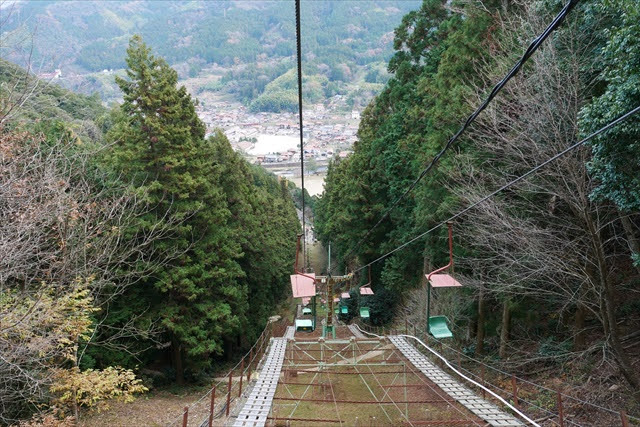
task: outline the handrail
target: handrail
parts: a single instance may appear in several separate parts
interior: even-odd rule
[[[541,426],[514,406],[509,403],[503,398],[499,395],[486,387],[485,386],[466,376],[453,367],[448,360],[425,344],[422,340],[414,336],[410,335],[401,334],[400,337],[412,338],[422,345],[425,348],[441,360],[454,372],[464,379],[480,388],[484,390],[500,401],[528,422],[537,427]]]
[[[253,354],[253,358],[250,357],[249,363],[248,363],[240,374],[242,377],[246,373],[253,362],[257,358],[259,353],[269,345],[265,337],[267,333],[273,331],[273,321],[268,321],[263,330],[252,346],[234,366],[225,374],[225,378],[232,374],[251,353],[252,353],[255,348],[256,350]],[[187,406],[187,410],[191,410],[204,399],[211,395],[211,392],[222,384],[226,384],[227,380],[223,380],[216,383],[203,395],[196,401]],[[169,426],[173,425],[181,419],[185,413],[184,409],[178,416],[165,425]],[[231,391],[237,386],[233,383]],[[223,397],[227,395],[229,393],[225,393]],[[256,347],[260,344],[258,348]]]
[[[481,384],[466,376],[453,367],[446,358],[445,358],[425,344],[423,341],[416,337],[411,335],[399,334],[399,337],[411,338],[415,340],[441,360],[454,372],[464,379],[479,387],[487,392],[500,401],[528,422],[537,427],[541,426],[525,414],[509,403],[499,395]],[[381,336],[362,330],[356,323],[356,326],[361,332],[380,338]]]
[[[436,338],[431,338],[445,348],[463,357],[471,362],[481,365],[499,374],[508,376],[512,376],[519,381],[548,392],[556,393],[564,398],[570,399],[580,403],[609,413],[613,415],[619,415],[619,411],[618,411],[583,400],[561,391],[552,389],[540,384],[535,383],[519,376],[502,370],[481,360],[472,357],[467,354],[456,349]],[[626,413],[627,417],[636,421],[640,421],[640,418]],[[415,323],[409,321],[410,325],[420,332],[420,327],[416,327]],[[488,384],[501,390],[507,392],[507,391],[487,381]],[[477,378],[481,378],[477,375],[465,370]]]

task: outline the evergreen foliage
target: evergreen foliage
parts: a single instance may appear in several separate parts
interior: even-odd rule
[[[324,243],[330,242],[347,269],[359,268],[415,237],[576,141],[580,133],[587,135],[639,105],[638,2],[627,0],[590,0],[580,5],[463,136],[408,196],[404,198],[360,245],[356,245],[409,186],[524,50],[534,34],[539,34],[562,6],[558,1],[538,1],[524,5],[493,1],[477,3],[424,0],[421,8],[406,15],[395,32],[394,54],[389,61],[390,80],[363,113],[353,154],[346,159],[335,159],[329,165],[324,192],[315,205],[316,233]],[[590,345],[604,345],[632,388],[638,384],[629,353],[620,343],[620,337],[633,332],[636,322],[624,312],[618,300],[632,287],[640,265],[638,153],[639,116],[595,139],[591,154],[580,150],[516,187],[456,220],[455,246],[456,274],[468,285],[454,296],[440,291],[434,307],[450,316],[457,331],[472,326],[477,335],[476,350],[482,352],[484,342],[493,343],[501,358],[518,352],[509,346],[509,339],[544,339],[553,330],[564,349],[572,339],[574,349],[586,348],[586,318],[600,324],[600,334]],[[416,289],[416,300],[407,300],[407,291],[424,284],[424,274],[447,263],[445,226],[371,266],[375,293],[369,302],[372,324],[391,322],[395,304],[406,304],[403,312],[424,325],[424,292]],[[357,248],[349,259],[341,259],[351,248]],[[539,354],[554,354],[542,345]]]
[[[640,106],[640,23],[640,3],[622,0],[609,2],[612,15],[620,17],[617,24],[606,30],[607,41],[602,50],[602,59],[603,71],[599,78],[607,85],[605,91],[595,98],[584,110],[581,123],[585,134],[595,131],[634,108]],[[597,138],[592,144],[593,158],[589,165],[592,175],[600,183],[593,193],[595,199],[612,201],[621,211],[632,212],[640,210],[640,175],[637,171],[640,167],[640,119],[637,115],[625,123]]]
[[[124,96],[124,102],[114,114],[114,126],[107,137],[116,144],[107,159],[112,169],[155,209],[141,218],[137,227],[127,231],[131,238],[149,232],[149,227],[161,220],[172,225],[172,233],[149,250],[163,252],[169,250],[178,254],[174,261],[160,269],[155,277],[144,280],[126,296],[127,300],[150,307],[149,316],[158,316],[168,332],[178,379],[182,378],[183,357],[190,368],[207,367],[211,361],[206,356],[220,355],[236,336],[250,338],[259,331],[275,303],[285,295],[286,274],[293,255],[297,222],[288,190],[269,183],[274,179],[249,168],[245,161],[234,152],[225,136],[220,131],[205,139],[205,126],[196,116],[194,103],[184,87],[177,88],[177,74],[163,59],[153,56],[141,37],[135,36],[131,41],[127,54],[127,79],[116,78]]]

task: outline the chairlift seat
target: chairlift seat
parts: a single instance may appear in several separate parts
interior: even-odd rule
[[[306,307],[302,309],[302,314],[304,315],[308,315],[312,314],[312,312],[311,308]]]
[[[313,323],[311,319],[296,319],[295,323],[296,331],[313,331]]]
[[[446,316],[430,316],[428,323],[429,329],[429,333],[436,338],[452,338],[453,335],[449,328],[447,324],[447,320]]]
[[[344,314],[348,314],[348,307],[344,306],[342,306],[341,309],[341,313]]]
[[[361,307],[360,310],[360,317],[363,318],[369,318],[370,316],[369,308],[367,307]]]

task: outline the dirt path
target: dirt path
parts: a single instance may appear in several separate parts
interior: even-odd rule
[[[107,411],[86,415],[80,421],[79,425],[88,427],[105,426],[113,427],[164,426],[174,418],[181,414],[183,407],[192,403],[204,394],[206,390],[198,388],[197,390],[190,390],[180,394],[176,394],[166,391],[159,391],[139,396],[133,403],[114,402]]]

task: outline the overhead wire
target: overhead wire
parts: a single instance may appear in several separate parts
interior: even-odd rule
[[[383,406],[381,405],[387,395],[391,401],[401,415],[406,421],[410,426],[415,426],[414,425],[405,413],[401,409],[395,401],[387,391],[385,391],[383,386],[379,380],[371,367],[368,363],[365,363],[366,367],[367,367],[383,393],[382,397],[379,400],[370,388],[370,390],[374,398],[378,401],[381,408],[390,421],[392,421]],[[354,341],[355,346],[358,348],[358,351],[361,351],[357,341]],[[354,369],[359,372],[357,368],[358,364],[354,362]],[[365,382],[364,377],[360,376],[362,381]],[[396,377],[400,374],[396,374]]]
[[[539,425],[516,407],[512,405],[503,398],[481,384],[459,372],[449,361],[418,338],[410,335],[400,334],[399,337],[414,339],[426,349],[438,358],[454,372],[462,378],[478,387],[490,393],[493,397],[497,399],[528,422],[537,427],[539,427]]]
[[[545,166],[586,143],[595,137],[615,126],[621,123],[640,111],[640,106],[638,106],[594,132],[586,137],[563,150],[521,175],[507,183],[443,221],[433,227],[391,250],[383,255],[353,271],[353,273],[357,273],[365,268],[382,260],[441,227],[450,221],[452,221],[501,192],[526,178]]]
[[[487,97],[482,103],[465,121],[456,133],[449,139],[445,145],[434,157],[418,176],[396,200],[385,211],[380,218],[365,234],[343,257],[345,261],[362,245],[373,231],[388,217],[391,212],[416,186],[436,165],[443,156],[474,121],[477,117],[491,102],[503,88],[519,71],[533,54],[555,29],[560,25],[567,15],[575,6],[580,0],[569,0],[544,31],[533,40],[520,58],[505,76],[493,88]]]
[[[299,124],[300,146],[300,159],[301,181],[301,194],[303,245],[303,264],[305,267],[303,271],[307,271],[308,264],[307,260],[306,237],[305,204],[304,166],[304,153],[303,130],[303,113],[302,109],[303,105],[302,94],[302,77],[301,54],[301,37],[300,0],[295,0],[296,35],[296,42],[297,48],[296,52],[297,66],[298,96]]]
[[[540,427],[538,424],[517,408],[512,405],[499,395],[481,384],[459,372],[448,360],[430,347],[417,337],[410,335],[402,334],[398,334],[397,337],[410,338],[416,341],[435,356],[444,362],[445,365],[459,376],[465,380],[484,390],[490,394],[512,410],[525,420],[535,426]],[[356,323],[356,327],[362,332],[369,335],[379,337],[381,336],[362,330]]]

